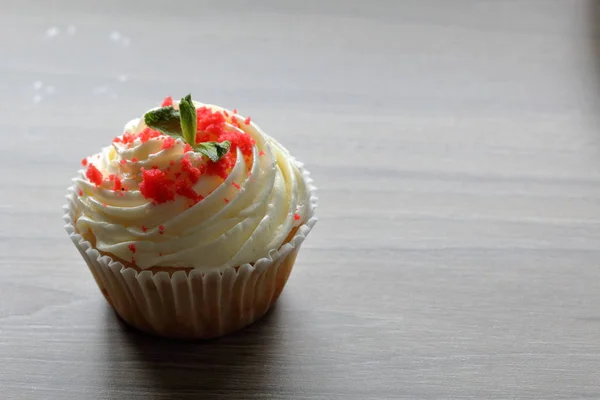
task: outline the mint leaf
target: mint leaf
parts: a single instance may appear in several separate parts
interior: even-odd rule
[[[211,141],[213,142],[204,142],[194,146],[194,150],[202,154],[210,159],[211,161],[216,162],[220,160],[224,156],[227,154],[232,144],[228,141],[218,142]]]
[[[168,106],[147,112],[144,116],[144,120],[146,125],[151,128],[161,132],[164,134],[178,138],[182,137],[182,131],[180,119],[180,112],[176,110],[171,106]]]
[[[191,94],[189,94],[180,100],[179,106],[181,126],[181,129],[183,136],[188,144],[194,147],[196,143],[197,119],[196,109],[193,103],[191,98]]]
[[[205,142],[196,144],[197,126],[197,113],[190,94],[189,94],[180,100],[179,106],[179,110],[175,110],[173,106],[163,107],[147,112],[144,116],[144,120],[147,126],[173,138],[180,139],[184,142],[192,146],[194,150],[209,158],[212,162],[217,162],[230,151],[231,144],[229,141],[217,142]]]

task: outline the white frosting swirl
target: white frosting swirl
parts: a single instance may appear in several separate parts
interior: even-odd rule
[[[134,262],[141,270],[155,266],[168,267],[188,267],[206,270],[219,270],[254,262],[281,246],[292,230],[308,220],[313,213],[310,197],[310,189],[296,161],[283,146],[265,134],[253,123],[245,124],[243,117],[213,105],[195,103],[198,108],[207,107],[214,111],[230,113],[225,125],[228,130],[240,129],[254,139],[251,157],[245,157],[238,148],[235,164],[226,179],[205,173],[193,186],[195,192],[205,197],[197,203],[177,194],[173,200],[157,203],[145,197],[140,190],[143,169],[149,170],[155,167],[163,171],[187,156],[193,165],[200,166],[209,162],[201,154],[194,152],[185,153],[185,144],[178,140],[171,148],[162,149],[166,136],[159,136],[143,142],[138,137],[130,146],[117,142],[88,159],[100,172],[105,180],[97,186],[87,178],[84,168],[74,180],[80,194],[78,200],[82,210],[76,221],[77,230],[92,240],[98,250],[126,262]],[[141,119],[135,119],[126,125],[125,132],[137,134],[147,127]],[[120,179],[125,191],[113,191],[113,183],[107,179],[111,174]],[[232,118],[238,119],[239,127],[232,124]]]

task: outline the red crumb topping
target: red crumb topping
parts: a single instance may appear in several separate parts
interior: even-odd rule
[[[165,226],[161,225],[159,227],[159,234],[164,234],[164,227]]]
[[[216,163],[210,162],[206,163],[207,170],[207,174],[211,175],[215,175],[221,177],[222,179],[226,179],[228,175],[228,171],[235,165],[236,156],[237,155],[230,150],[227,154]]]
[[[175,189],[177,194],[184,197],[188,198],[194,201],[195,202],[199,201],[203,198],[202,197],[196,193],[190,185],[183,179],[181,179],[176,182],[176,187]]]
[[[225,198],[223,199],[225,203],[229,203],[231,201],[229,199]]]
[[[102,204],[103,207],[107,207],[107,204],[105,203]]]
[[[83,158],[81,161],[81,165],[83,166],[87,166],[88,162],[87,158]]]
[[[266,154],[262,149],[259,153],[259,156],[264,156]]]
[[[145,128],[138,136],[140,139],[142,143],[146,143],[149,139],[155,138],[162,135],[159,131],[154,130],[150,128]]]
[[[120,137],[116,137],[113,141],[113,143],[122,143],[128,145],[132,144],[135,140],[137,136],[129,132],[125,132],[122,138]]]
[[[144,226],[141,227],[141,228],[143,232],[147,232],[148,228]]]
[[[250,171],[249,171],[247,176],[250,177],[252,176],[252,172]]]
[[[189,155],[185,155],[180,161],[181,171],[174,174],[176,179],[175,184],[175,192],[179,195],[190,199],[196,203],[202,200],[204,197],[195,192],[192,186],[197,182],[206,169],[204,164],[200,166],[200,168],[193,166],[190,160]]]
[[[197,143],[208,141],[217,141],[222,142],[226,140],[231,141],[231,147],[230,152],[235,153],[238,146],[246,157],[250,157],[252,152],[252,148],[255,143],[251,136],[246,133],[235,130],[231,131],[227,126],[226,116],[230,115],[225,112],[215,112],[207,107],[202,107],[197,110],[197,125],[199,133],[196,139]],[[239,128],[239,124],[237,119],[233,118],[231,124]]]
[[[101,185],[103,180],[103,178],[102,174],[93,164],[89,164],[89,165],[86,172],[86,176],[90,182],[94,183],[97,186]]]
[[[297,212],[294,216],[294,220],[299,221],[301,218],[299,214]]]
[[[108,177],[108,179],[110,182],[114,181],[115,177],[115,176],[114,174],[110,174]]]
[[[189,159],[189,157],[183,157],[181,160],[182,173],[183,171],[192,184],[193,184],[197,183],[201,174],[202,174],[199,168],[194,167]]]
[[[150,199],[157,203],[163,203],[174,199],[175,193],[173,186],[173,180],[169,179],[163,171],[156,169],[149,170],[142,170],[142,181],[139,187],[140,191],[145,198]]]
[[[219,112],[213,112],[210,108],[206,107],[202,107],[197,109],[197,123],[198,131],[203,132],[210,133],[215,135],[219,135],[225,128],[225,124],[226,120],[224,115]]]
[[[231,142],[231,146],[230,153],[235,153],[237,148],[241,148],[240,149],[244,155],[249,157],[252,153],[252,149],[255,143],[254,139],[249,135],[244,132],[236,131],[224,131],[219,137],[220,142],[227,140]]]
[[[128,247],[131,252],[134,253],[136,252],[136,246],[133,244],[129,244]]]
[[[171,96],[167,96],[163,101],[161,105],[161,107],[165,107],[172,106],[173,104],[173,100]]]
[[[154,205],[174,200],[176,195],[188,198],[196,203],[204,198],[192,188],[204,173],[226,179],[236,161],[238,147],[247,162],[252,156],[252,152],[255,142],[250,135],[242,131],[237,117],[231,117],[231,124],[239,129],[233,129],[227,122],[231,114],[226,111],[214,111],[207,107],[199,107],[197,111],[197,123],[198,133],[196,137],[196,143],[208,141],[228,141],[232,144],[230,151],[216,163],[208,160],[196,166],[191,161],[189,156],[185,156],[178,161],[171,160],[168,168],[164,171],[154,167],[150,170],[142,169],[142,181],[139,187],[141,193],[145,198],[153,200]],[[144,143],[151,139],[161,136],[163,140],[161,150],[168,149],[174,147],[176,140],[150,128],[146,128],[137,135],[126,131],[121,137],[115,138],[113,142],[130,145],[137,139]],[[124,191],[121,180],[116,177],[111,177],[115,191]],[[162,107],[173,106],[173,99],[169,96],[162,101]],[[194,152],[192,145],[186,143],[184,153]],[[251,118],[247,117],[243,122],[247,125],[251,123]],[[241,186],[234,182],[233,186],[240,190]],[[131,162],[137,162],[137,158],[131,158]],[[233,109],[233,115],[237,114],[237,109]],[[125,164],[127,160],[121,160],[120,164]],[[175,167],[173,172],[170,167]],[[223,201],[229,202],[228,198]]]
[[[82,189],[79,189],[78,191],[78,195],[81,196],[83,196],[83,192]]]
[[[239,190],[241,187],[238,183],[234,182],[232,182],[232,184],[235,188]]]
[[[114,177],[114,183],[113,190],[116,191],[124,190],[126,189],[122,186],[122,182],[120,178],[118,177]]]
[[[124,159],[122,159],[118,162],[122,165],[126,164],[127,161]]]
[[[175,139],[169,136],[167,136],[163,141],[163,143],[161,149],[162,150],[169,149],[173,147],[175,143]]]

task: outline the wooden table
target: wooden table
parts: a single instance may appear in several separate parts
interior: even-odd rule
[[[600,398],[600,51],[600,1],[445,1],[356,1],[352,0],[175,2],[143,1],[1,1],[0,21],[0,187],[0,397],[4,399],[187,399],[204,398],[405,399],[555,399]],[[190,91],[200,100],[237,108],[286,145],[311,170],[320,189],[319,223],[305,243],[290,281],[275,309],[257,324],[237,334],[200,344],[155,339],[125,327],[108,307],[61,225],[63,195],[83,156],[94,153],[120,132],[124,123],[167,95],[181,96]]]

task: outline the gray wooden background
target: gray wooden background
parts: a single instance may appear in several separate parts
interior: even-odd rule
[[[352,0],[262,1],[19,1],[0,1],[0,399],[189,399],[213,397],[289,399],[553,399],[600,398],[600,28],[600,2],[591,0],[449,1]],[[181,96],[190,91],[197,99],[240,109],[288,147],[311,170],[320,189],[320,221],[303,248],[288,286],[274,310],[262,321],[240,333],[210,342],[188,343],[156,339],[127,329],[108,308],[61,225],[63,194],[82,157],[96,152],[120,132],[125,122],[168,95]]]

